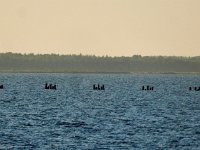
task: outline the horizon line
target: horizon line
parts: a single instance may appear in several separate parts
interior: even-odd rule
[[[112,56],[107,54],[103,55],[89,54],[80,53],[78,54],[67,54],[51,53],[37,53],[31,52],[27,53],[13,52],[9,51],[7,52],[0,52],[0,54],[14,54],[29,55],[36,55],[34,56],[41,55],[51,55],[66,56],[74,55],[77,56],[88,56],[103,57],[109,57],[113,58],[118,57],[131,57],[135,56],[148,57],[184,57],[188,58],[195,57],[199,57],[200,55],[191,56],[171,55],[148,55],[134,54],[130,56],[123,56],[125,55],[118,56],[114,55],[116,56]]]

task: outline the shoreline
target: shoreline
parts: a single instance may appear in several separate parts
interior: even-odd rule
[[[21,74],[19,73],[26,74],[31,74],[35,73],[40,74],[186,74],[184,75],[191,74],[199,74],[200,76],[200,72],[86,72],[88,71],[82,72],[78,72],[74,71],[73,73],[73,71],[69,72],[63,71],[0,71],[0,74],[4,74],[8,73],[15,74],[13,73]]]

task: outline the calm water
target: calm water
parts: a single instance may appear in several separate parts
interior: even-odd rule
[[[165,149],[200,150],[200,91],[188,91],[189,86],[200,86],[200,75],[139,75],[89,74],[0,74],[0,84],[4,84],[5,89],[0,90],[0,149],[115,149],[142,149],[146,150]],[[105,85],[105,91],[93,91],[92,86],[98,83]],[[45,90],[44,87],[46,82],[58,85],[57,90]],[[141,91],[142,85],[150,85],[154,86],[154,91]]]

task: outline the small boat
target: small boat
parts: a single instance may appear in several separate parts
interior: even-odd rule
[[[52,89],[56,90],[56,85],[54,85],[50,84],[50,89]]]
[[[50,89],[50,88],[46,82],[45,87],[45,89]]]
[[[189,87],[189,90],[192,91],[192,90],[195,91],[200,91],[200,87]]]
[[[56,85],[49,84],[49,86],[46,82],[45,87],[45,89],[51,89],[56,90],[56,88],[57,90]]]
[[[101,87],[101,90],[105,90],[105,88],[103,84]]]
[[[148,85],[145,87],[146,86],[142,86],[142,90],[153,91],[154,89],[153,85],[152,87]]]
[[[3,85],[0,85],[0,89],[3,89],[4,88]]]
[[[101,87],[99,83],[97,86],[94,84],[93,85],[93,90],[105,90],[105,88],[103,84]]]

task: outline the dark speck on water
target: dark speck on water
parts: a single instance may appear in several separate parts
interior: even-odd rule
[[[189,90],[189,87],[199,87],[200,79],[200,75],[162,74],[154,74],[55,74],[0,74],[0,85],[4,85],[0,92],[0,149],[86,149],[114,149],[155,150],[161,149],[200,150],[200,91]],[[44,90],[45,83],[51,83],[57,85],[57,90]],[[93,90],[93,85],[98,83],[105,86],[105,90]],[[152,91],[142,90],[143,85],[148,85],[155,88]]]

